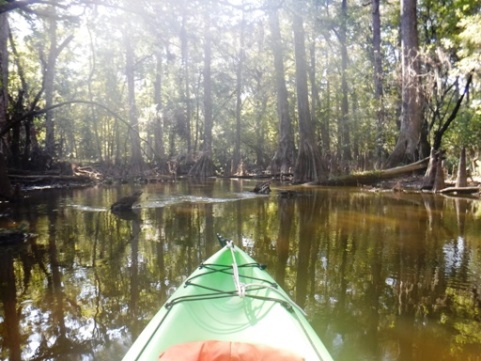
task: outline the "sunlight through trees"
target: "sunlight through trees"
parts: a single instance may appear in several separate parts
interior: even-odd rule
[[[371,7],[358,1],[316,2],[305,0],[180,1],[64,0],[46,4],[36,0],[20,1],[0,2],[1,25],[0,30],[0,133],[3,137],[2,154],[8,167],[45,170],[56,168],[60,160],[92,165],[113,170],[112,177],[122,174],[139,175],[147,169],[200,176],[237,173],[251,174],[294,175],[294,181],[314,181],[346,173],[415,161],[428,155],[431,146],[442,147],[454,158],[465,145],[469,158],[479,156],[479,142],[472,142],[472,130],[478,128],[479,92],[478,2],[472,1],[438,3],[430,0],[405,0],[398,2],[373,2]],[[469,97],[461,98],[462,90],[472,75]]]

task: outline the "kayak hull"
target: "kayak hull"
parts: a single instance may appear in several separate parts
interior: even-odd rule
[[[160,355],[172,346],[190,342],[215,340],[241,342],[253,344],[260,344],[293,352],[307,360],[320,360],[331,361],[332,359],[325,347],[300,310],[265,270],[248,255],[237,247],[231,244],[224,247],[203,263],[175,292],[153,318],[146,327],[124,357],[123,361],[140,360],[157,360]]]

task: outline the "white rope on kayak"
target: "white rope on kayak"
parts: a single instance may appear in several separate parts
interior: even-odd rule
[[[232,265],[234,282],[238,296],[242,298],[246,297],[245,296],[246,286],[244,283],[240,282],[239,272],[238,267],[235,256],[235,248],[232,240],[229,240],[226,245],[230,250],[232,257],[233,262]]]
[[[271,290],[283,298],[283,301],[287,302],[287,303],[295,308],[299,311],[305,316],[307,316],[307,313],[298,305],[295,302],[288,298],[276,288],[272,286],[264,284],[251,283],[249,284],[244,285],[246,292],[248,287],[266,288]]]
[[[230,240],[226,243],[226,247],[230,249],[232,260],[233,277],[236,290],[239,297],[243,298],[246,296],[247,288],[253,288],[251,287],[260,288],[264,288],[269,289],[273,291],[278,295],[282,297],[283,301],[287,302],[287,303],[295,308],[299,311],[304,315],[307,316],[306,312],[298,305],[290,299],[285,297],[285,295],[276,288],[270,285],[259,283],[251,283],[247,284],[240,281],[239,271],[235,256],[235,247],[233,242],[234,241]]]

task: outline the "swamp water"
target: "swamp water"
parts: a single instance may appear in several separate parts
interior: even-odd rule
[[[0,228],[22,225],[33,235],[23,245],[0,245],[0,360],[120,360],[135,338],[172,292],[200,263],[219,248],[215,235],[219,233],[235,241],[257,260],[268,265],[268,271],[307,313],[310,320],[336,361],[361,360],[481,360],[481,204],[478,199],[452,198],[429,194],[373,193],[357,189],[298,187],[293,197],[279,197],[275,183],[269,196],[259,196],[250,192],[256,182],[245,180],[208,180],[203,183],[181,182],[143,185],[139,210],[118,217],[109,210],[110,203],[135,191],[132,187],[53,191],[49,190],[30,193],[24,202],[16,206],[0,205]]]

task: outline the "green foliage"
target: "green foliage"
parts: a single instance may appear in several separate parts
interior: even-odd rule
[[[458,36],[461,46],[458,51],[459,60],[458,65],[465,73],[472,71],[476,72],[478,75],[481,74],[481,40],[479,35],[481,31],[481,15],[477,14],[476,15],[468,16],[460,20],[459,24],[458,24],[461,31]]]
[[[187,144],[192,144],[194,153],[202,149],[203,133],[203,18],[197,15],[206,5],[216,18],[211,27],[213,38],[212,79],[215,161],[222,164],[231,160],[234,149],[237,65],[243,55],[241,122],[241,153],[244,159],[266,166],[276,148],[278,129],[273,59],[265,8],[255,2],[245,2],[245,46],[239,50],[239,37],[242,8],[222,2],[174,1],[144,1],[134,6],[132,2],[115,0],[101,5],[64,0],[58,9],[57,36],[60,42],[71,34],[75,37],[61,53],[57,63],[54,102],[59,103],[79,100],[98,103],[107,109],[90,104],[69,105],[56,110],[54,115],[59,156],[81,159],[96,159],[117,162],[130,157],[128,126],[124,123],[129,116],[126,82],[124,34],[128,33],[134,45],[136,105],[144,156],[151,161],[160,123],[164,135],[161,140],[170,157],[185,153]],[[345,20],[348,54],[347,72],[349,108],[347,121],[352,132],[350,146],[355,152],[355,159],[373,158],[377,128],[375,121],[377,106],[374,101],[372,54],[371,7],[359,1],[347,2],[347,19],[341,19],[340,3],[306,0],[298,2],[280,2],[279,16],[283,43],[285,74],[292,117],[296,123],[295,70],[291,18],[293,9],[304,9],[311,89],[317,88],[318,99],[310,99],[318,139],[329,129],[330,157],[337,157],[339,122],[341,118],[340,27]],[[422,0],[417,8],[424,73],[424,105],[427,120],[437,124],[445,119],[433,114],[433,108],[440,114],[449,114],[458,91],[452,84],[455,76],[464,77],[471,69],[480,74],[479,4],[471,0]],[[9,13],[12,35],[9,81],[9,93],[14,99],[19,89],[27,90],[28,102],[32,102],[42,87],[48,42],[48,8],[41,4],[30,5],[28,12],[16,10]],[[399,3],[382,2],[381,13],[385,124],[383,128],[386,149],[392,149],[397,135],[400,104],[400,84]],[[470,102],[446,136],[446,147],[453,148],[472,142],[479,118],[479,88],[470,93]],[[43,117],[36,120],[39,135],[43,132]],[[154,99],[155,87],[160,87],[160,104]],[[358,168],[363,165],[354,161],[350,168]],[[43,95],[37,106],[44,106]]]

